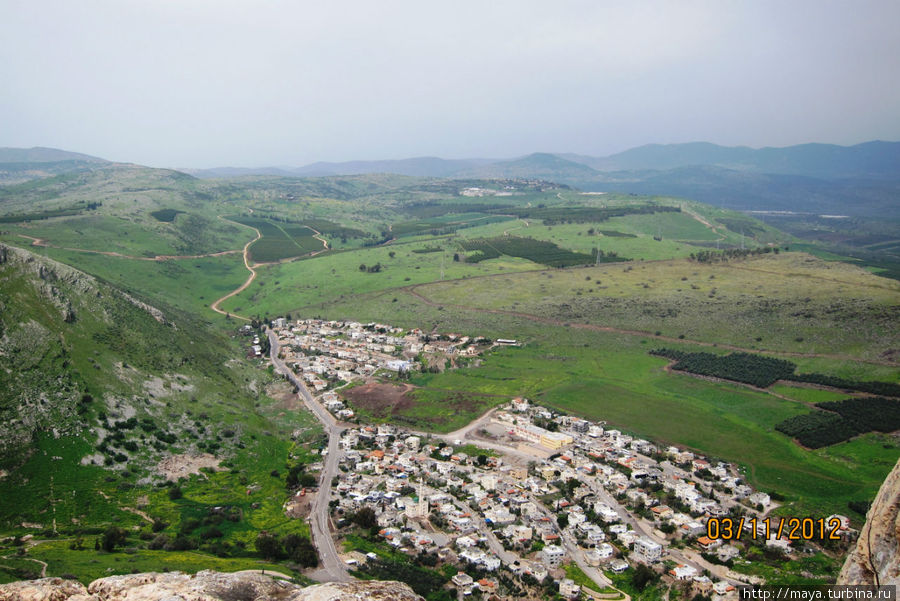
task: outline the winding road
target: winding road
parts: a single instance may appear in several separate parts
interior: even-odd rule
[[[347,571],[346,566],[338,554],[329,526],[330,516],[331,483],[337,472],[340,455],[339,441],[345,428],[337,423],[335,419],[322,405],[315,401],[305,385],[279,357],[280,346],[277,337],[271,329],[267,333],[270,344],[270,356],[276,372],[280,373],[296,386],[306,405],[322,424],[328,436],[328,445],[322,472],[320,476],[319,489],[313,500],[309,520],[312,541],[318,552],[322,566],[308,576],[322,582],[336,581],[347,582],[353,579]]]
[[[210,305],[211,310],[223,315],[229,315],[245,321],[250,321],[250,319],[245,317],[226,312],[220,309],[219,305],[226,300],[240,293],[248,287],[254,280],[256,276],[256,272],[249,262],[249,247],[255,242],[261,238],[261,234],[259,230],[250,226],[245,227],[251,227],[256,233],[256,238],[247,242],[243,249],[243,260],[246,268],[250,271],[250,275],[246,281],[238,288],[222,297]]]

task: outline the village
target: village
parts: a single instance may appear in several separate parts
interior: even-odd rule
[[[516,345],[516,340],[489,340],[483,337],[471,337],[454,334],[428,335],[417,329],[406,331],[385,324],[330,321],[312,319],[298,320],[290,324],[282,317],[273,321],[273,328],[282,347],[282,358],[304,381],[314,392],[321,392],[342,384],[371,377],[380,370],[400,376],[422,369],[442,369],[446,363],[456,365],[478,356],[493,345]],[[257,337],[250,351],[257,356],[262,356],[262,348]],[[353,416],[350,412],[338,416],[343,419]],[[337,399],[336,395],[329,395],[329,399]]]
[[[694,594],[722,600],[737,598],[737,586],[762,582],[733,568],[754,555],[789,557],[818,550],[814,542],[791,540],[776,527],[768,527],[765,519],[778,504],[765,493],[751,489],[735,466],[674,446],[662,447],[609,426],[566,415],[517,397],[480,418],[460,438],[417,432],[388,424],[348,426],[342,430],[329,510],[336,537],[361,514],[369,514],[379,541],[418,562],[456,566],[458,573],[450,580],[460,598],[476,594],[510,598],[510,581],[552,585],[564,599],[610,598],[613,575],[649,568],[656,579]],[[437,336],[380,325],[301,320],[291,324],[274,324],[286,363],[320,394],[316,399],[339,420],[353,420],[355,413],[328,384],[370,377],[381,369],[395,375],[431,365],[430,358],[476,357],[493,344],[517,344],[514,340],[491,341],[454,335]],[[349,551],[341,557],[351,570],[378,559],[376,552]],[[854,535],[845,516],[830,516],[824,521],[841,525],[834,531],[844,540]],[[720,525],[727,521],[733,526],[730,537]]]

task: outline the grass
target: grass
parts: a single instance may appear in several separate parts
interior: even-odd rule
[[[552,243],[531,238],[525,238],[514,236],[503,236],[489,239],[474,239],[459,243],[461,247],[467,253],[465,262],[477,262],[496,258],[502,255],[509,256],[514,256],[552,267],[565,267],[588,264],[593,262],[594,256],[583,253],[576,253],[559,247]]]
[[[554,243],[560,247],[578,252],[592,254],[597,247],[606,254],[615,253],[620,257],[649,260],[667,259],[674,257],[686,257],[696,249],[687,244],[665,238],[661,241],[653,240],[652,235],[642,234],[634,237],[598,235],[599,229],[595,224],[559,224],[548,226],[520,219],[516,221],[469,229],[460,232],[461,237],[471,239],[507,235],[524,236]],[[651,219],[652,215],[631,216],[634,220]],[[596,234],[587,234],[592,228]],[[680,215],[675,212],[668,215]]]
[[[237,216],[231,216],[229,220],[255,228],[259,231],[261,237],[248,248],[253,261],[259,263],[270,263],[302,256],[320,250],[324,248],[322,241],[314,238],[315,232],[308,227],[295,223],[280,224],[270,220],[255,217]]]
[[[46,240],[51,246],[119,254],[140,257],[153,257],[157,255],[184,255],[212,253],[240,248],[248,234],[237,226],[214,218],[193,214],[186,214],[171,222],[161,222],[143,215],[138,219],[131,219],[105,214],[91,214],[64,218],[57,218],[21,225],[4,226],[4,230],[9,232],[2,237],[4,241],[20,246],[31,244],[22,235]]]
[[[83,551],[73,551],[68,548],[69,542],[64,540],[47,542],[34,547],[27,553],[31,557],[45,561],[48,565],[48,574],[72,574],[85,585],[96,579],[107,576],[146,572],[177,571],[192,573],[202,570],[212,570],[226,572],[252,569],[257,570],[262,569],[290,574],[290,570],[282,566],[262,561],[253,557],[221,558],[194,551],[169,551],[140,549],[133,552],[118,551],[111,553],[94,551],[92,539],[87,539],[91,544]]]
[[[563,566],[566,576],[566,577],[572,580],[578,585],[592,590],[598,593],[609,594],[615,593],[617,591],[609,587],[603,587],[602,589],[588,577],[580,567],[575,563],[568,563]]]
[[[716,241],[720,236],[690,215],[682,212],[673,214],[665,213],[656,213],[644,215],[630,215],[613,218],[603,224],[603,227],[622,232],[646,236],[659,236],[663,238],[681,241]]]
[[[878,360],[883,353],[897,346],[896,330],[892,327],[900,285],[846,264],[824,262],[800,253],[784,253],[722,264],[701,264],[685,260],[606,265],[576,269],[505,275],[485,279],[436,283],[416,289],[435,303],[522,312],[546,318],[608,326],[722,344],[729,344],[749,349],[839,354]]]
[[[218,323],[225,323],[222,317],[208,309],[211,303],[240,286],[247,278],[248,274],[240,254],[194,259],[159,261],[140,261],[47,248],[40,251],[48,257],[67,263],[78,265],[79,269],[96,276],[125,290],[130,290]]]
[[[777,560],[771,563],[763,561],[744,562],[740,561],[736,562],[733,569],[738,572],[764,577],[767,585],[823,585],[832,583],[840,571],[841,565],[839,561],[820,552],[813,555],[799,555],[785,561]],[[756,548],[757,555],[762,555],[762,548]]]
[[[820,402],[834,401],[846,398],[847,394],[830,390],[826,390],[810,387],[788,385],[788,384],[777,383],[769,388],[773,392],[785,396],[803,403],[807,403],[812,404]]]
[[[626,430],[662,443],[681,444],[741,465],[751,483],[760,489],[780,491],[793,501],[792,512],[847,512],[847,501],[871,498],[900,453],[897,448],[885,449],[871,439],[850,442],[852,453],[839,455],[830,450],[806,451],[773,429],[775,424],[788,417],[808,412],[806,405],[735,385],[710,382],[662,370],[667,361],[647,355],[651,343],[639,337],[537,324],[516,316],[481,314],[452,307],[430,307],[408,294],[395,304],[384,295],[337,303],[324,314],[337,319],[351,312],[358,319],[373,319],[410,327],[414,324],[490,336],[510,336],[527,341],[525,347],[501,349],[487,356],[480,367],[413,376],[412,382],[425,388],[424,398],[439,398],[447,392],[493,394],[498,403],[520,395],[561,410],[595,420],[604,420]],[[434,414],[429,402],[407,414],[425,427]],[[470,417],[475,417],[483,407],[473,408]],[[430,427],[450,430],[431,421]],[[880,458],[878,462],[869,461],[867,454]]]
[[[446,278],[457,279],[487,274],[536,269],[538,265],[523,259],[503,258],[472,265],[452,261],[452,254],[434,253],[423,254],[411,252],[420,245],[393,245],[346,251],[288,263],[259,267],[257,280],[247,290],[223,303],[222,308],[237,314],[283,315],[300,307],[315,304],[325,304],[343,297],[439,280],[442,267]],[[359,270],[361,264],[368,266],[380,264],[383,269],[378,273],[368,273]]]

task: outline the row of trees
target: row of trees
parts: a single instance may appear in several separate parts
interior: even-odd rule
[[[762,388],[768,387],[780,379],[787,379],[793,375],[796,365],[788,361],[748,353],[738,352],[723,356],[702,352],[695,353],[663,348],[652,350],[651,354],[668,358],[677,361],[671,369],[745,383]]]
[[[772,253],[779,254],[780,250],[779,247],[770,247],[766,246],[752,249],[729,249],[713,251],[714,250],[701,251],[690,254],[690,259],[700,263],[707,263],[726,262],[731,259],[741,259],[750,256],[755,256]],[[789,250],[786,246],[785,251]]]
[[[823,410],[790,418],[776,425],[775,429],[795,439],[801,444],[809,448],[818,448],[842,442],[860,434],[873,431],[890,432],[900,429],[900,401],[879,397],[853,398],[840,401],[817,403],[817,407]]]
[[[886,382],[851,380],[817,373],[795,374],[796,365],[789,361],[749,353],[737,352],[724,356],[701,352],[688,352],[665,348],[649,351],[653,355],[665,357],[677,361],[671,369],[702,375],[720,378],[744,383],[763,388],[767,387],[779,380],[810,383],[846,390],[850,390],[891,397],[900,397],[900,384]]]

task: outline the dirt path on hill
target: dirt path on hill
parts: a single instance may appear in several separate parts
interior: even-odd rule
[[[40,574],[40,578],[46,578],[46,572],[48,565],[47,563],[41,560],[33,558],[25,557],[20,557],[13,555],[7,555],[0,557],[0,559],[15,559],[33,562],[40,564],[42,566]],[[48,542],[46,541],[39,541],[42,542]]]
[[[140,517],[149,523],[154,523],[154,520],[145,512],[135,508],[124,506],[120,506],[119,508],[124,511],[134,514]]]
[[[245,317],[229,313],[219,308],[219,305],[226,300],[244,291],[253,281],[256,277],[257,273],[249,261],[249,249],[250,245],[261,238],[261,234],[259,230],[248,225],[242,224],[238,224],[253,229],[256,233],[256,238],[248,242],[244,245],[242,253],[244,264],[250,273],[249,277],[243,284],[233,291],[220,298],[210,305],[210,308],[217,313],[228,316],[229,315],[245,321],[250,321],[250,319]]]
[[[897,362],[866,359],[844,355],[821,353],[808,353],[761,349],[751,349],[723,343],[716,343],[658,335],[648,332],[593,324],[579,323],[549,318],[522,312],[498,309],[489,309],[449,303],[435,302],[417,291],[417,287],[431,285],[427,283],[393,289],[405,291],[414,296],[429,306],[436,307],[441,306],[484,313],[524,318],[534,322],[557,326],[568,327],[585,330],[606,332],[648,338],[675,343],[687,343],[699,346],[720,348],[728,350],[757,354],[765,354],[803,358],[820,358],[844,361],[851,361],[883,366],[894,367],[900,366]]]
[[[681,210],[706,227],[716,235],[720,237],[714,241],[718,242],[724,240],[726,237],[724,233],[718,230],[725,226],[718,225],[714,225],[701,215],[685,205],[680,205]]]
[[[319,231],[307,226],[314,234],[314,238],[322,242],[324,248],[298,257],[291,257],[281,261],[265,263],[250,263],[249,247],[262,237],[259,230],[251,226],[232,221],[219,214],[220,219],[240,226],[252,228],[256,233],[256,237],[245,244],[242,250],[229,250],[197,255],[156,255],[152,257],[142,257],[129,255],[112,251],[103,251],[59,246],[51,244],[45,239],[35,237],[22,234],[16,234],[20,237],[30,240],[32,246],[61,249],[68,251],[102,255],[133,260],[162,262],[160,261],[194,259],[216,257],[239,253],[242,253],[244,264],[250,274],[247,280],[235,290],[217,300],[209,306],[214,311],[222,315],[231,316],[244,321],[250,321],[249,318],[227,312],[220,308],[220,304],[226,300],[244,291],[254,280],[257,274],[256,267],[290,262],[302,258],[309,258],[330,250],[329,243]]]
[[[323,244],[323,249],[314,253],[310,256],[313,256],[330,248],[327,240],[323,236],[322,238],[322,233],[307,225],[307,228],[314,232],[314,238],[321,241]]]

